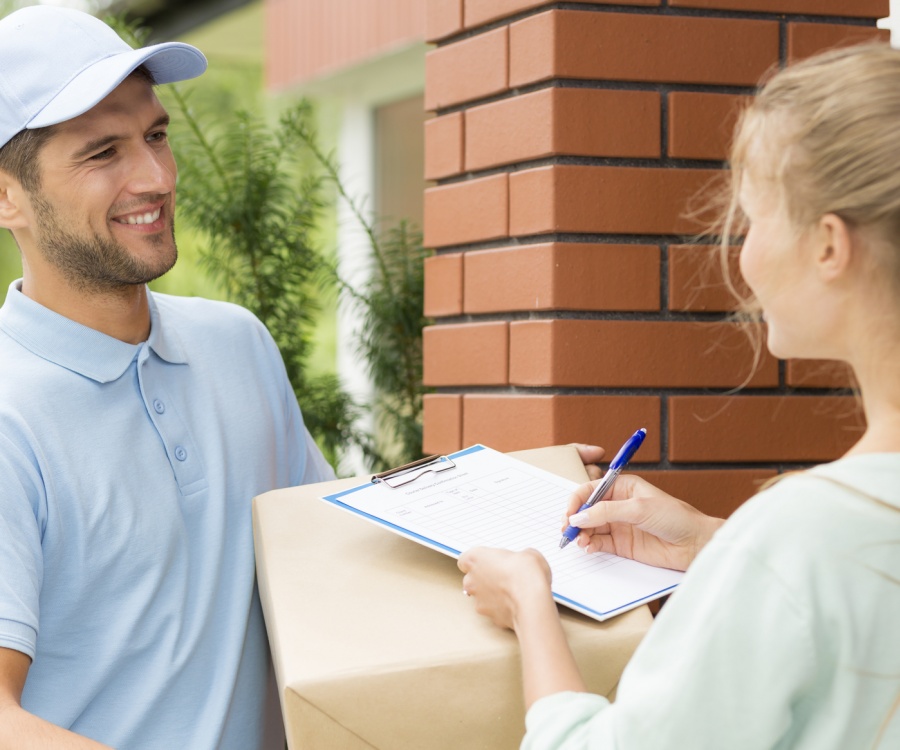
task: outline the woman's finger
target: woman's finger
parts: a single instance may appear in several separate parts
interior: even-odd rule
[[[644,511],[640,503],[631,498],[626,500],[611,500],[597,503],[585,510],[571,515],[568,520],[569,524],[584,529],[593,529],[607,526],[612,523],[626,523],[635,525],[644,520]]]

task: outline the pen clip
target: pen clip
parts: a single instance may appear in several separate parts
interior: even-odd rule
[[[414,481],[427,473],[439,473],[456,467],[455,463],[447,456],[439,455],[432,455],[390,470],[373,475],[371,479],[372,483],[383,483],[393,489],[401,487]]]

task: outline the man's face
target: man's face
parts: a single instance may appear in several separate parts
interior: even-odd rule
[[[30,195],[34,218],[34,234],[38,250],[74,287],[87,291],[106,291],[145,283],[164,274],[174,265],[177,255],[174,232],[176,166],[167,138],[168,117],[149,83],[138,77],[130,77],[90,111],[58,126],[55,134],[39,153],[40,190]]]

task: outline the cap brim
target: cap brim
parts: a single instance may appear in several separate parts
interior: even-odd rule
[[[35,116],[25,127],[32,129],[57,124],[74,118],[88,111],[110,94],[130,73],[143,64],[147,67],[158,84],[172,83],[197,77],[207,69],[207,61],[204,55],[193,46],[176,42],[168,42],[122,53],[106,58],[92,65],[80,73]]]

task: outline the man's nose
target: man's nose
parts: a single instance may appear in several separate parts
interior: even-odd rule
[[[131,166],[131,172],[129,182],[129,188],[132,193],[137,194],[155,193],[164,194],[173,192],[175,184],[175,173],[174,162],[168,149],[162,152],[147,145],[139,149]]]

